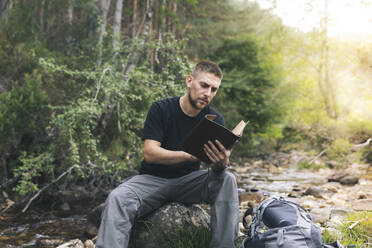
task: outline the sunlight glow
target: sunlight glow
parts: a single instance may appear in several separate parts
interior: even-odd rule
[[[329,21],[328,34],[332,37],[346,38],[351,36],[356,39],[364,39],[372,37],[372,0],[328,0],[328,11]],[[325,0],[295,0],[297,1],[289,0],[256,0],[261,7],[265,9],[268,9],[273,7],[274,2],[276,2],[276,7],[272,12],[282,18],[284,24],[290,26],[294,27],[306,32],[311,30],[315,27],[319,27],[320,20],[324,12],[324,6]]]

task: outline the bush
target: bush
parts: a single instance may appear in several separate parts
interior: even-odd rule
[[[348,139],[338,138],[340,139],[335,139],[332,143],[331,147],[326,152],[328,159],[340,162],[341,166],[346,166],[350,163],[356,162],[360,162],[361,156],[362,158],[362,154],[360,151],[354,152],[352,150],[352,146],[349,142]]]

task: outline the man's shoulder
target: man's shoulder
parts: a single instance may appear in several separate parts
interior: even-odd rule
[[[179,102],[179,98],[181,97],[175,96],[177,97],[172,97],[159,100],[156,101],[152,104],[155,105],[156,105],[160,107],[169,107],[169,106],[177,104]]]
[[[218,117],[214,120],[217,122],[223,125],[225,125],[225,121],[223,115],[218,112],[213,108],[209,106],[208,105],[207,113],[212,115],[216,115]]]
[[[206,111],[208,111],[208,115],[209,114],[215,115],[219,117],[223,117],[222,114],[221,114],[212,107],[210,106],[207,107],[210,108]]]

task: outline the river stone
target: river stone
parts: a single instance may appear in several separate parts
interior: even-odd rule
[[[73,239],[75,240],[72,240],[57,247],[58,248],[84,248],[84,245],[82,241],[78,239]]]
[[[340,163],[335,161],[327,161],[326,164],[329,168],[334,169],[338,167],[340,167]]]
[[[310,211],[310,214],[312,218],[315,223],[320,223],[318,224],[323,225],[329,220],[330,216],[331,210],[327,208],[315,208]]]
[[[170,240],[175,233],[180,230],[185,230],[188,232],[192,232],[198,229],[202,229],[209,230],[210,216],[197,204],[187,206],[179,203],[169,203],[155,211],[144,219],[136,221],[131,233],[130,248],[158,248],[159,239]]]
[[[348,176],[348,174],[344,172],[336,172],[336,173],[332,175],[328,178],[328,182],[340,182],[340,181],[343,177]]]
[[[353,202],[353,209],[356,211],[372,211],[372,198],[368,199],[365,199],[357,200]]]
[[[243,192],[239,194],[239,200],[240,204],[244,202],[251,202],[257,204],[264,200],[264,195],[260,193],[248,192]]]
[[[324,197],[324,193],[327,193],[322,188],[318,187],[309,187],[304,193],[304,195],[311,195],[317,198],[323,199]]]
[[[353,175],[350,175],[346,176],[340,179],[340,183],[346,185],[353,185],[358,183],[359,181],[359,177]]]
[[[84,243],[84,247],[87,248],[95,248],[95,245],[92,240],[86,240]]]
[[[337,172],[328,178],[328,182],[338,182],[345,185],[353,185],[358,183],[359,181],[359,177],[355,175],[350,175],[349,173],[345,172]]]
[[[347,207],[334,207],[331,209],[330,218],[326,225],[327,228],[333,228],[338,229],[341,224],[342,226],[342,222],[346,219],[348,214],[352,212],[352,209],[351,209]]]

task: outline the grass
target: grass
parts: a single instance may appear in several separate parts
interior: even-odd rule
[[[372,248],[372,212],[364,211],[362,212],[357,212],[349,214],[346,220],[338,227],[338,231],[340,231],[339,235],[335,236],[326,229],[323,233],[323,238],[324,242],[332,242],[336,240],[340,241],[344,245],[354,245],[358,248]]]
[[[164,237],[166,236],[157,237],[157,242],[160,248],[204,248],[208,247],[211,239],[211,235],[210,230],[203,228],[195,228],[192,230],[178,230],[173,233],[171,237]]]
[[[318,171],[320,169],[325,168],[327,167],[323,164],[311,163],[307,161],[303,161],[305,162],[299,162],[297,165],[298,168],[301,169],[309,169],[314,171]]]
[[[196,228],[191,231],[187,230],[179,230],[174,233],[171,238],[157,237],[158,248],[208,248],[211,240],[211,235],[210,230],[203,228],[196,229]],[[237,242],[236,248],[239,248],[241,243],[245,237],[240,237]]]

